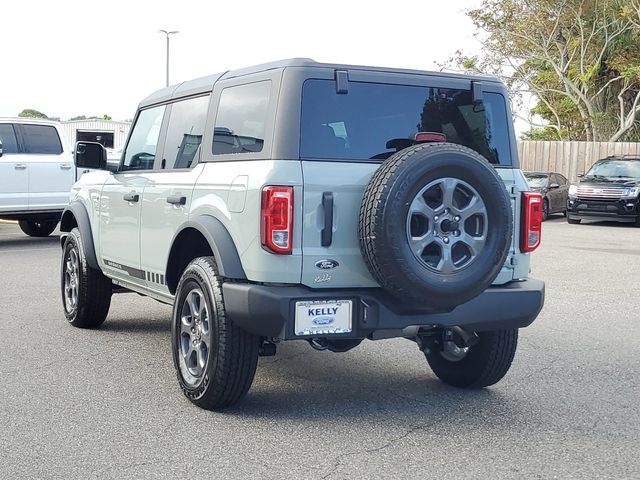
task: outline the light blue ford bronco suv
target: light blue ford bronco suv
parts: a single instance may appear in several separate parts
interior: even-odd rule
[[[342,353],[367,340],[401,337],[416,342],[436,376],[450,385],[478,389],[498,382],[508,371],[516,350],[518,329],[531,325],[544,304],[544,283],[529,277],[530,254],[540,244],[542,205],[541,195],[530,192],[519,166],[506,87],[495,78],[347,65],[322,64],[306,59],[293,59],[209,76],[162,89],[140,103],[119,167],[108,164],[101,144],[78,142],[75,153],[77,167],[99,170],[86,174],[73,186],[70,203],[62,217],[62,304],[69,324],[92,329],[104,323],[114,293],[135,292],[172,305],[172,350],[179,386],[193,403],[205,409],[220,409],[236,403],[246,395],[254,378],[258,355],[274,355],[279,341],[305,340],[315,349]]]

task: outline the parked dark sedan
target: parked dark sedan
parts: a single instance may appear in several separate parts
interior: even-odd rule
[[[569,182],[563,175],[553,172],[523,172],[532,191],[540,192],[543,197],[543,220],[546,220],[550,214],[557,213],[563,213],[566,217],[567,213],[567,202],[568,198]]]

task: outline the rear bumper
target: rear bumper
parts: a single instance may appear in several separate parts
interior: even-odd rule
[[[446,327],[459,326],[472,331],[500,330],[526,327],[534,321],[544,304],[545,290],[544,284],[541,280],[530,279],[489,288],[479,296],[449,312],[437,312],[424,308],[404,305],[379,288],[361,289],[348,289],[316,290],[301,286],[274,286],[237,283],[223,283],[223,292],[227,314],[238,326],[253,334],[288,339],[305,338],[294,334],[294,310],[296,301],[348,299],[353,301],[353,333],[332,335],[337,338],[366,338],[375,332],[388,331],[400,331],[408,327]]]

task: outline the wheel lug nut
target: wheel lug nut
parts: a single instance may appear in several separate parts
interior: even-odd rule
[[[439,218],[440,217],[436,215],[434,218],[434,219],[436,222]]]
[[[448,237],[444,237],[443,240],[445,244],[448,244],[449,243],[449,239]]]
[[[196,332],[196,329],[195,328],[191,328],[191,332],[194,333]]]
[[[456,222],[459,221],[460,221],[460,216],[455,216],[454,219]]]

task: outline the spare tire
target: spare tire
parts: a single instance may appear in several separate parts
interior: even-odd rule
[[[403,302],[441,309],[451,309],[476,297],[493,282],[503,266],[511,244],[513,225],[511,206],[503,181],[485,158],[469,148],[449,143],[415,145],[398,152],[386,160],[371,178],[365,190],[359,216],[359,231],[360,249],[370,272],[379,285]]]

